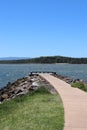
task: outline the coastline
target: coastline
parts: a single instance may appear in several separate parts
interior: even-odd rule
[[[26,95],[31,92],[34,91],[35,91],[40,87],[42,86],[46,88],[50,93],[55,94],[56,92],[56,90],[45,80],[37,74],[29,74],[28,76],[15,80],[17,81],[12,82],[8,82],[8,84],[4,87],[0,89],[0,104],[6,101],[8,101],[15,98],[16,97]]]
[[[0,89],[0,103],[3,103],[4,101],[8,101],[18,96],[20,96],[28,94],[28,93],[36,90],[41,86],[43,86],[47,89],[52,93],[56,93],[56,89],[55,91],[54,89],[48,82],[38,75],[38,73],[33,73],[31,72],[28,76],[18,79],[15,81],[10,83],[9,81],[8,84],[4,87]],[[66,76],[59,75],[54,72],[52,72],[51,75],[53,75],[53,76],[58,78],[62,80],[71,85],[74,83],[81,83],[85,85],[87,88],[87,82],[84,81],[79,79],[73,79]]]

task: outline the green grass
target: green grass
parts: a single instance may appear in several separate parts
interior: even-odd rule
[[[87,88],[84,84],[80,82],[77,82],[70,85],[73,87],[78,88],[82,90],[87,92]]]
[[[41,87],[36,92],[32,92],[28,95],[27,96],[17,97],[17,98],[12,100],[8,102],[6,102],[0,105],[0,130],[63,130],[64,122],[64,114],[63,105],[59,95],[57,94],[53,95],[48,92],[45,88]]]

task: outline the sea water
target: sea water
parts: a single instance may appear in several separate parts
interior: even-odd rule
[[[62,64],[0,64],[0,88],[5,86],[8,82],[12,82],[18,79],[19,78],[21,78],[28,75],[31,71],[52,71],[56,72],[56,73],[61,75],[70,77],[76,79],[78,78],[83,80],[86,81],[87,81],[87,64],[64,64],[60,63]]]

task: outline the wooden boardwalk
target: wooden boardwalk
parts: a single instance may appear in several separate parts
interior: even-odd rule
[[[49,74],[43,73],[38,75],[42,76],[45,79],[57,90],[61,97],[63,102],[64,107],[65,119],[64,130],[87,130],[87,93],[86,93],[82,91],[77,88],[73,88],[68,84],[61,80]]]

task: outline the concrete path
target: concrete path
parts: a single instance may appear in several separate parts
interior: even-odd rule
[[[40,76],[41,76],[45,79],[57,90],[61,97],[63,102],[64,108],[65,117],[65,121],[64,130],[87,130],[87,93],[86,93],[82,91],[77,88],[73,88],[68,84],[61,80],[49,74],[40,74]]]

